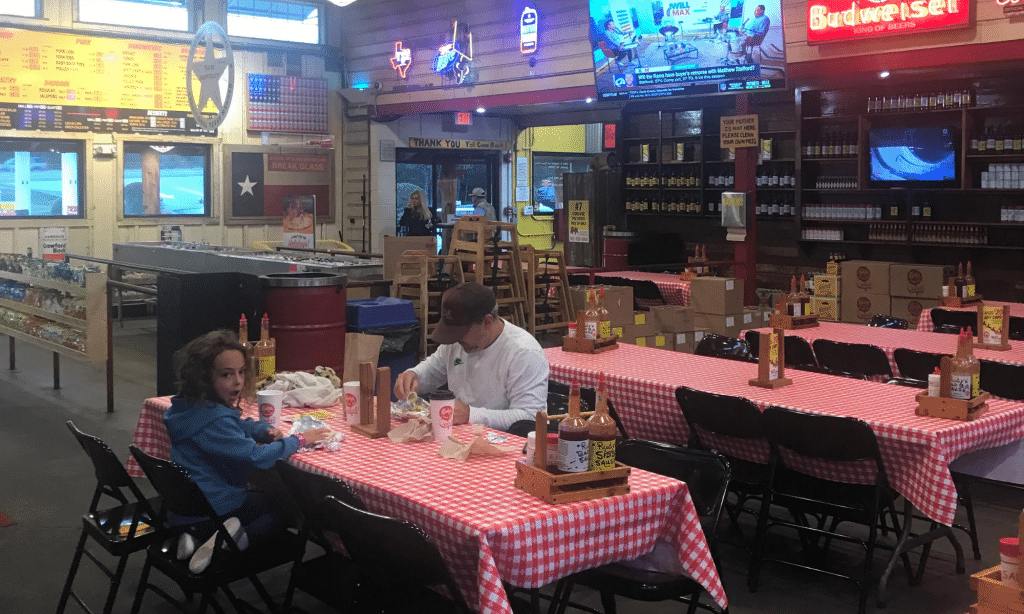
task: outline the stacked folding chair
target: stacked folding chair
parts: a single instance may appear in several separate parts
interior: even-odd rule
[[[458,258],[465,281],[479,283],[493,290],[499,307],[499,314],[520,327],[527,328],[527,295],[517,239],[517,230],[514,224],[487,221],[483,216],[464,216],[455,223],[448,255]],[[502,232],[508,232],[509,241],[501,240]]]
[[[527,301],[526,305],[528,329],[534,335],[551,331],[560,334],[566,334],[572,311],[568,291],[568,280],[562,252],[553,250],[538,250],[530,245],[520,246],[520,254],[523,267]]]
[[[440,256],[417,250],[408,250],[400,256],[392,287],[394,297],[412,301],[420,326],[419,358],[421,360],[435,349],[437,345],[430,341],[430,336],[440,319],[441,297],[445,290],[464,281],[460,259],[450,256]]]

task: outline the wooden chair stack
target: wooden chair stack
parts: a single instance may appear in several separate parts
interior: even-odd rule
[[[420,326],[419,360],[423,359],[435,349],[436,345],[430,340],[430,336],[440,319],[441,297],[446,289],[464,281],[460,260],[452,256],[440,256],[417,250],[408,250],[401,255],[392,285],[393,297],[412,301]]]
[[[553,331],[560,335],[567,334],[567,324],[575,319],[568,292],[569,285],[562,251],[553,250],[539,250],[529,245],[520,246],[520,254],[524,272],[524,280],[528,299],[526,303],[528,330],[533,334]]]
[[[507,223],[492,222],[481,216],[463,216],[455,223],[448,255],[458,258],[464,280],[468,282],[476,282],[493,289],[501,315],[522,328],[528,328],[526,313],[528,300],[520,257],[516,225]],[[504,231],[508,232],[510,240],[504,241],[499,238]]]

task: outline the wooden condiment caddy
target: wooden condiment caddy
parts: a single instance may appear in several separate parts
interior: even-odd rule
[[[1001,569],[998,565],[973,574],[970,579],[970,588],[978,593],[978,602],[970,607],[970,614],[1024,614],[1024,590],[1020,587],[1016,587],[1001,583]]]
[[[374,403],[374,368],[372,363],[360,363],[360,423],[351,425],[352,431],[370,438],[380,438],[386,436],[391,427],[391,376],[389,367],[378,368],[376,372],[376,403]]]
[[[949,277],[947,280],[947,285],[949,296],[944,296],[940,297],[940,306],[954,308],[959,308],[974,304],[983,300],[982,295],[978,294],[968,297],[953,296],[953,290],[956,286],[956,277]]]
[[[792,384],[792,380],[785,377],[785,357],[784,332],[780,329],[773,329],[771,332],[760,332],[758,366],[758,377],[748,380],[749,385],[772,389],[778,388]],[[774,371],[775,378],[772,377]]]
[[[791,294],[785,293],[780,295],[779,303],[776,306],[775,312],[770,317],[769,325],[772,329],[791,330],[810,328],[820,326],[817,314],[797,316],[791,316],[786,313],[786,306],[790,301]]]
[[[552,504],[573,502],[630,493],[628,479],[631,468],[617,461],[614,469],[573,473],[562,472],[555,467],[547,465],[547,425],[549,420],[559,420],[565,416],[548,416],[546,412],[539,412],[536,417],[536,441],[535,454],[531,464],[528,458],[516,463],[515,487]],[[589,415],[593,412],[583,412],[582,416]]]
[[[595,354],[615,349],[618,347],[617,341],[619,337],[613,334],[609,337],[598,339],[587,339],[582,334],[585,329],[584,319],[586,319],[582,310],[578,312],[575,328],[575,335],[571,336],[567,335],[563,337],[563,351],[569,352]]]
[[[987,402],[991,395],[984,391],[969,400],[951,398],[951,388],[952,360],[947,356],[940,361],[940,396],[929,396],[926,391],[915,395],[918,405],[915,411],[916,415],[965,421],[973,420],[983,413],[987,408]]]

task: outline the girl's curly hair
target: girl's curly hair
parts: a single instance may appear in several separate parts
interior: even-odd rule
[[[193,340],[175,353],[174,359],[177,381],[178,395],[194,401],[206,401],[214,403],[222,403],[213,387],[213,368],[215,359],[224,351],[235,350],[241,352],[244,360],[244,382],[241,396],[244,400],[254,398],[255,381],[251,351],[239,342],[236,334],[227,330],[215,330]]]

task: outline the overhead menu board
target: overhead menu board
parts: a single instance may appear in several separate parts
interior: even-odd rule
[[[0,129],[134,133],[211,134],[197,126],[190,112],[186,82],[189,45],[171,44],[0,28]],[[217,113],[211,102],[205,111]],[[200,47],[195,60],[203,58]]]

